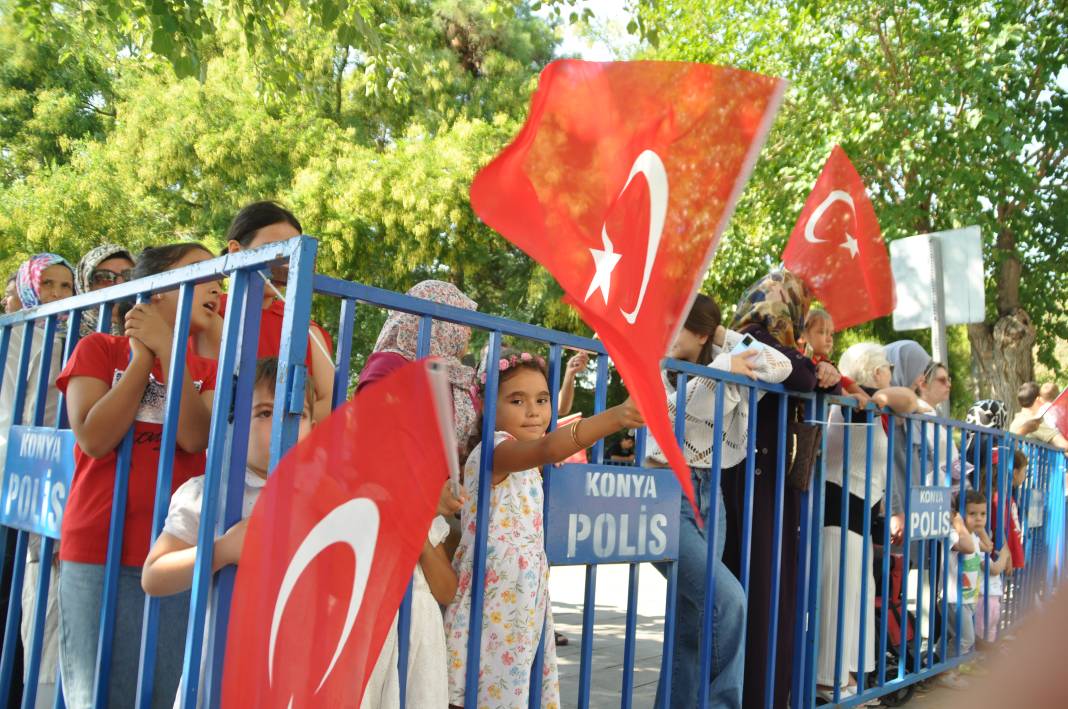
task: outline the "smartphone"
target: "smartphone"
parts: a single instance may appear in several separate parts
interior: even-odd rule
[[[765,345],[749,334],[745,334],[742,338],[731,351],[731,355],[738,355],[750,350],[759,352],[765,348]]]

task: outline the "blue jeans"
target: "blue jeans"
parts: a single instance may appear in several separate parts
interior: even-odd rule
[[[104,577],[104,565],[61,562],[59,581],[59,658],[64,700],[70,709],[92,708]],[[108,705],[114,707],[135,707],[145,594],[141,587],[141,568],[122,566],[119,573],[114,635],[112,649]],[[172,707],[182,671],[185,634],[189,604],[189,592],[160,599],[156,666],[152,702],[153,707]]]
[[[712,647],[708,695],[710,707],[741,707],[743,682],[746,600],[741,584],[721,560],[724,549],[726,518],[721,490],[711,490],[710,470],[694,468],[691,473],[695,496],[702,515],[707,517],[713,491],[717,499],[716,549]],[[689,501],[683,496],[681,504],[675,631],[670,703],[662,704],[662,685],[658,685],[655,707],[666,706],[672,709],[695,707],[697,703],[700,678],[700,649],[704,618],[707,545],[705,531],[698,528]],[[663,575],[667,573],[667,565],[656,565]]]

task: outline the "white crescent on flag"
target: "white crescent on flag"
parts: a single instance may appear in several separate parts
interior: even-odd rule
[[[368,498],[354,498],[334,508],[310,530],[295,552],[284,574],[272,615],[268,653],[268,683],[273,682],[273,664],[279,627],[288,600],[297,582],[310,563],[326,548],[338,543],[346,544],[355,556],[355,570],[352,589],[342,631],[332,659],[316,689],[321,689],[341,655],[353,627],[364,596],[378,538],[380,516],[376,503]]]
[[[666,170],[660,157],[653,150],[644,150],[635,160],[619,196],[623,195],[636,175],[643,174],[649,187],[650,215],[646,254],[642,280],[634,309],[629,313],[621,308],[620,312],[628,323],[633,325],[642,306],[662,236],[666,216],[669,192]],[[610,290],[612,272],[623,255],[614,252],[612,243],[603,224],[602,229],[603,250],[589,249],[595,263],[595,273],[585,297],[587,301],[596,290],[600,290],[606,305]]]

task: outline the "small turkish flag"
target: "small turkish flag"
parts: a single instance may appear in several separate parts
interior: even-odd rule
[[[1048,405],[1042,413],[1046,423],[1054,428],[1064,437],[1068,439],[1068,389],[1065,389],[1052,403]]]
[[[782,256],[783,266],[803,280],[833,318],[835,329],[839,331],[892,313],[895,303],[895,290],[888,252],[871,202],[859,175],[840,146],[835,146],[803,208]]]
[[[543,69],[526,124],[514,141],[475,177],[471,189],[472,207],[485,222],[541,264],[554,276],[585,321],[598,333],[655,438],[662,443],[668,460],[692,503],[691,475],[670,424],[658,365],[684,319],[778,107],[786,82],[749,72],[701,64],[665,62],[590,62],[561,59]]]
[[[446,394],[426,360],[404,366],[338,408],[286,454],[268,480],[250,518],[234,589],[223,678],[222,705],[228,707],[358,707],[366,684],[422,550],[450,464],[442,420],[441,396]]]

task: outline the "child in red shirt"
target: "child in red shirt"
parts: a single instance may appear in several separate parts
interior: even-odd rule
[[[114,634],[107,705],[134,706],[144,598],[140,582],[141,568],[149,548],[159,461],[167,377],[171,367],[172,339],[178,301],[177,290],[152,295],[150,302],[135,305],[125,317],[125,337],[95,332],[79,342],[56,384],[65,395],[69,420],[76,439],[74,476],[61,527],[59,590],[60,660],[64,696],[68,707],[93,706],[101,603],[109,530],[112,521],[118,450],[128,430],[133,430],[121,549]],[[204,469],[217,364],[187,351],[170,492]],[[160,604],[160,625],[153,697],[167,704],[173,701],[180,677],[188,595],[169,598]],[[144,250],[138,260],[133,276],[142,277],[211,259],[211,253],[199,244],[185,243]],[[195,285],[189,331],[193,336],[208,326],[218,306],[220,289],[217,281]]]

